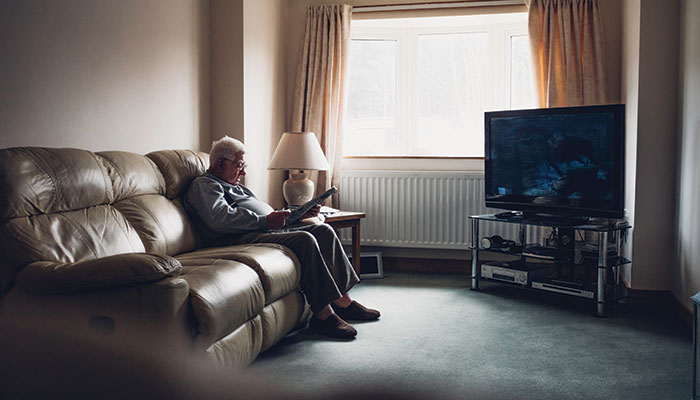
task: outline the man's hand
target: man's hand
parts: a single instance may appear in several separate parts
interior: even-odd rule
[[[285,225],[287,219],[292,213],[288,210],[281,210],[279,211],[274,211],[267,215],[266,219],[267,221],[267,228],[271,230],[277,230],[282,229]]]
[[[319,215],[321,209],[321,205],[316,205],[303,215],[301,219],[311,218],[316,217]]]

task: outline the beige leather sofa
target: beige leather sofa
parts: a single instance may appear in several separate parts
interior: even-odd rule
[[[159,151],[145,155],[114,151],[94,153],[84,149],[26,148],[0,149],[0,313],[4,324],[86,339],[94,337],[146,346],[157,342],[179,347],[183,352],[202,355],[224,366],[245,366],[308,318],[308,308],[298,288],[300,275],[298,259],[286,247],[270,244],[242,245],[203,249],[183,208],[181,198],[192,178],[204,172],[209,161],[206,154],[187,150]]]

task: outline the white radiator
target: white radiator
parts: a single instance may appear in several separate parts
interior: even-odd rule
[[[487,209],[484,204],[484,174],[477,172],[451,172],[369,171],[342,171],[340,187],[340,209],[365,212],[367,216],[361,223],[361,245],[373,246],[402,247],[449,249],[468,249],[471,239],[471,215],[498,212],[494,209]],[[506,239],[518,240],[519,224],[480,222],[480,237],[497,234]],[[341,231],[341,238],[345,244],[350,241],[350,233]],[[528,237],[535,238],[536,232],[531,229],[527,232]]]

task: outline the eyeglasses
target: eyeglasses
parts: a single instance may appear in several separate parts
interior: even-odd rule
[[[247,167],[247,164],[243,163],[245,164],[237,165],[236,164],[236,168],[240,171],[244,173]],[[222,158],[225,160],[231,162],[235,164],[236,162],[232,160],[227,158]]]

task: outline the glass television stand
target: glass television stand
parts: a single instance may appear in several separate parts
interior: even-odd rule
[[[597,316],[607,316],[609,305],[627,299],[628,289],[622,276],[622,267],[631,265],[631,261],[621,256],[622,245],[631,226],[626,221],[608,220],[601,222],[559,219],[553,217],[520,215],[513,213],[471,215],[472,233],[470,250],[472,255],[471,290],[479,290],[479,281],[484,281],[521,287],[530,290],[577,297],[595,303]],[[517,224],[519,229],[509,229],[518,233],[516,238],[484,237],[480,237],[480,225],[483,221],[498,224]],[[492,261],[480,262],[480,252],[498,253],[509,256],[507,261]],[[539,237],[527,237],[527,231],[538,232]],[[546,230],[551,231],[549,238],[544,238],[541,233]],[[543,228],[533,230],[532,226]]]

